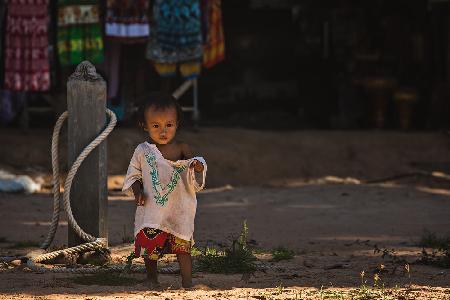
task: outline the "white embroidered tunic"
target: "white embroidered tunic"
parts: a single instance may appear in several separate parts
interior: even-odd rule
[[[205,160],[201,157],[195,157],[190,159],[184,160],[173,161],[165,159],[155,144],[145,142],[138,145],[134,152],[124,180],[123,191],[127,191],[132,194],[131,186],[137,180],[142,182],[145,201],[144,206],[137,206],[135,217],[134,237],[142,229],[146,227],[155,228],[159,229],[185,240],[190,240],[193,238],[195,214],[197,205],[196,192],[200,191],[204,187],[207,168]],[[189,168],[194,159],[200,161],[204,166],[201,185],[196,181],[194,168]]]

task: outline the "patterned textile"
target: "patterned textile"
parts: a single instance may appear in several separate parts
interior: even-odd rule
[[[5,74],[4,83],[6,89],[17,91],[47,91],[50,87],[50,78],[48,48],[48,24],[49,20],[48,11],[48,0],[8,0],[7,7],[7,19],[5,39]]]
[[[164,206],[168,200],[168,196],[173,192],[179,181],[181,177],[180,174],[188,167],[185,165],[174,165],[170,179],[168,183],[164,187],[159,179],[159,175],[158,168],[156,162],[156,157],[154,153],[148,153],[144,155],[148,164],[151,169],[150,173],[152,181],[152,186],[154,194],[154,199],[157,204]]]
[[[208,28],[204,46],[203,64],[206,68],[210,68],[225,59],[225,48],[223,28],[221,12],[221,0],[209,0],[207,4],[207,11],[204,13],[208,15],[207,21],[208,19]]]
[[[149,0],[107,0],[107,12],[105,28],[105,36],[123,38],[128,41],[144,41],[148,37],[150,32],[149,21],[147,15],[149,8]]]
[[[0,88],[3,84],[4,80],[4,59],[3,55],[4,45],[4,37],[5,29],[4,31],[5,26],[6,6],[6,2],[2,0],[1,2],[0,0],[0,28],[2,28],[0,39]]]
[[[77,1],[63,0],[59,0],[58,5],[58,53],[60,64],[64,66],[77,64],[84,60],[88,60],[93,63],[98,63],[103,61],[103,43],[99,19],[98,6],[97,1],[89,1],[83,0]]]
[[[153,7],[154,28],[153,28],[147,48],[147,58],[158,63],[175,63],[189,61],[201,60],[203,54],[202,43],[201,21],[200,6],[199,0],[156,0]]]
[[[156,260],[160,258],[165,254],[180,254],[185,253],[189,254],[191,247],[191,242],[186,240],[181,239],[171,234],[158,229],[153,228],[145,227],[136,235],[135,242],[135,257],[143,256],[151,259]]]

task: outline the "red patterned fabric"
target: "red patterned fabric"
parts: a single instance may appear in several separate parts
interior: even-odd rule
[[[222,19],[221,0],[209,0],[207,3],[206,8],[208,16],[208,28],[207,39],[204,45],[203,64],[205,68],[210,68],[217,64],[225,59],[225,43],[224,36]]]
[[[5,88],[10,90],[19,91],[47,91],[50,87],[50,78],[48,48],[48,24],[49,20],[48,11],[48,6],[49,0],[7,0],[7,11],[5,45]]]
[[[189,254],[190,252],[191,245],[190,241],[186,241],[164,231],[155,228],[151,228],[145,227],[136,235],[135,242],[135,257],[143,256],[155,260],[162,257],[165,254]]]

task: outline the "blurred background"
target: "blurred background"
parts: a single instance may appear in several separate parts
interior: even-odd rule
[[[51,136],[56,119],[67,109],[67,81],[82,61],[89,60],[107,83],[106,104],[118,116],[118,124],[107,140],[107,166],[88,163],[82,190],[100,188],[94,179],[104,173],[108,183],[108,235],[114,261],[121,262],[132,249],[135,200],[121,191],[124,177],[134,149],[149,136],[137,126],[136,110],[149,92],[157,90],[175,93],[184,109],[184,119],[177,138],[190,144],[196,154],[204,157],[208,164],[206,190],[199,193],[195,237],[198,247],[210,245],[227,250],[247,219],[249,243],[260,261],[271,264],[270,268],[247,281],[230,275],[200,276],[195,279],[216,289],[232,289],[240,296],[248,293],[234,287],[264,288],[284,285],[302,288],[332,286],[350,288],[364,284],[364,273],[382,276],[382,287],[420,287],[411,292],[423,293],[422,299],[448,299],[448,291],[450,258],[450,2],[445,0],[59,0],[0,0],[0,256],[26,255],[29,248],[37,247],[48,231],[52,205]],[[85,296],[85,287],[60,285],[58,278],[45,275],[49,285],[38,275],[25,276],[12,265],[0,265],[0,293],[14,287],[17,293],[49,295],[54,292],[48,286],[62,286],[60,292]],[[62,182],[67,174],[70,146],[66,124],[61,131],[60,159]],[[63,215],[54,243],[59,248],[67,242],[67,220]],[[178,284],[174,276],[164,274],[163,285]],[[290,255],[276,262],[275,248]],[[417,295],[406,294],[398,299],[415,299]],[[89,209],[82,208],[81,215],[87,218]],[[119,292],[120,286],[103,292]]]
[[[178,48],[178,57],[170,58],[167,53],[160,56],[149,53],[159,42],[148,36],[153,30],[157,33],[158,1],[125,2],[111,1],[86,1],[84,11],[71,11],[70,1],[48,1],[46,15],[40,15],[48,25],[35,35],[35,40],[10,23],[30,16],[15,15],[13,7],[8,18],[7,4],[2,0],[1,18],[2,56],[0,122],[6,128],[51,128],[57,115],[65,110],[66,82],[76,65],[84,59],[91,60],[108,83],[108,106],[117,113],[122,125],[133,126],[136,107],[149,91],[164,90],[172,92],[187,79],[198,79],[198,106],[201,113],[198,125],[269,129],[444,129],[450,126],[449,83],[449,3],[443,0],[387,1],[332,1],[282,0],[217,1],[214,13],[203,0],[196,24],[202,32],[197,42],[203,44],[205,55],[182,57],[183,45]],[[42,72],[46,80],[38,80],[30,87],[22,75]],[[179,99],[184,106],[191,106],[193,97],[191,88]],[[40,59],[25,63],[31,53]],[[94,12],[85,11],[91,5]]]

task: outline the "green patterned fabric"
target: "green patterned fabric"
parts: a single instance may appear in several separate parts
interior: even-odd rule
[[[84,0],[80,1],[70,0],[58,0],[58,32],[57,37],[58,53],[60,64],[64,66],[78,64],[84,60],[88,60],[93,63],[99,63],[104,60],[103,49],[103,42],[97,2]]]
[[[172,172],[171,178],[168,184],[163,188],[159,179],[158,168],[157,170],[156,160],[155,156],[151,153],[152,154],[145,154],[146,160],[150,167],[150,173],[152,182],[152,186],[155,193],[155,197],[154,198],[156,203],[162,206],[164,206],[168,200],[168,196],[172,193],[181,177],[180,175],[186,168],[186,166],[174,166],[174,170]]]

